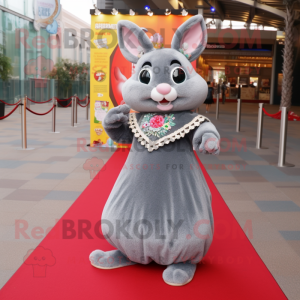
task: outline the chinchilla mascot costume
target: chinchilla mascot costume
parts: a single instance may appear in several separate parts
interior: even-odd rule
[[[106,203],[102,216],[102,231],[107,241],[117,249],[106,252],[97,249],[90,254],[90,261],[94,267],[102,269],[113,269],[138,263],[147,265],[152,261],[167,266],[162,275],[164,281],[169,285],[178,286],[184,285],[192,280],[197,266],[207,252],[212,242],[214,226],[211,204],[211,194],[193,151],[194,149],[203,153],[218,154],[220,137],[215,127],[207,118],[192,112],[205,101],[208,90],[207,85],[203,78],[195,72],[190,62],[198,58],[205,47],[207,40],[206,27],[202,15],[197,15],[190,18],[178,28],[172,39],[171,48],[155,49],[151,41],[142,29],[128,20],[119,21],[117,26],[119,46],[125,58],[136,65],[135,72],[125,83],[122,90],[123,98],[126,104],[110,109],[104,121],[104,127],[111,139],[118,143],[132,144],[131,151]],[[130,113],[131,109],[139,113]]]

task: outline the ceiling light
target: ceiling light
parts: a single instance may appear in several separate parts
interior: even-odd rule
[[[153,16],[153,12],[150,10],[147,12],[148,16]]]
[[[150,7],[149,6],[145,6],[145,10],[150,11]]]
[[[182,16],[187,16],[188,15],[188,11],[184,9],[181,11]]]
[[[131,8],[129,11],[130,16],[134,16],[135,14],[135,10],[134,12]]]
[[[211,22],[212,25],[215,25],[215,21],[213,19]]]
[[[172,12],[168,9],[166,9],[165,14],[166,15],[170,15],[171,13]]]
[[[215,12],[215,8],[213,7],[210,8],[211,12]]]
[[[118,10],[114,8],[113,8],[111,12],[112,15],[117,15],[118,14]]]

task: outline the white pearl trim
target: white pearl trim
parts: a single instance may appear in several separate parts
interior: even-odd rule
[[[148,150],[150,152],[157,149],[165,144],[170,144],[168,143],[173,142],[183,137],[192,130],[199,126],[205,121],[209,121],[210,123],[210,120],[204,116],[200,115],[196,116],[193,120],[179,129],[170,134],[155,141],[151,141],[143,132],[140,128],[137,121],[135,113],[130,113],[129,115],[129,119],[128,123],[135,137],[137,138],[141,145],[145,146]]]

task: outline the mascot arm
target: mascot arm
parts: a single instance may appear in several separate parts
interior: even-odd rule
[[[118,143],[131,144],[133,139],[133,134],[130,129],[128,125],[128,115],[130,111],[130,107],[129,106],[125,104],[126,105],[121,105],[110,110],[109,111],[106,116],[103,123],[103,126],[106,132],[113,141]]]

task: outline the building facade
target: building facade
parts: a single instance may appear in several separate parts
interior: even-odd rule
[[[15,1],[17,0],[0,0],[0,43],[4,48],[4,54],[11,59],[13,70],[12,78],[22,80],[30,78],[45,78],[52,69],[55,64],[60,58],[69,59],[70,61],[82,63],[82,62],[89,63],[90,58],[89,35],[90,25],[81,20],[62,8],[57,19],[58,29],[56,34],[49,34],[44,27],[37,31],[34,26],[33,4],[34,0]]]
[[[56,63],[61,59],[67,59],[72,62],[85,63],[89,64],[90,60],[90,52],[89,39],[90,25],[81,20],[62,8],[60,4],[59,14],[56,19],[57,25],[57,31],[54,35],[43,27],[36,29],[34,10],[35,0],[26,0],[22,1],[12,0],[0,0],[0,44],[3,48],[4,55],[10,58],[13,69],[12,75],[9,81],[3,82],[0,81],[0,99],[10,102],[14,102],[24,95],[29,95],[33,98],[44,100],[51,94],[49,82],[45,81],[41,82],[40,79],[46,79],[48,75],[52,70]]]

